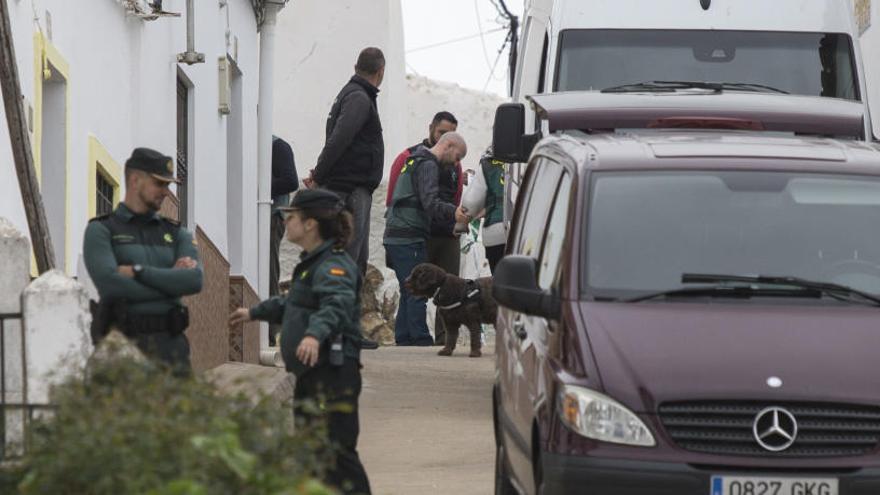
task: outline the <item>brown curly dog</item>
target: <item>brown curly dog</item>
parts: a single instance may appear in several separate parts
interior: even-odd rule
[[[497,304],[492,297],[492,277],[467,280],[447,273],[441,268],[431,263],[423,263],[416,266],[405,281],[405,287],[412,295],[432,298],[447,330],[445,347],[437,353],[442,356],[451,356],[456,345],[461,325],[465,325],[470,331],[471,351],[469,357],[481,357],[481,323],[495,324],[497,315]]]

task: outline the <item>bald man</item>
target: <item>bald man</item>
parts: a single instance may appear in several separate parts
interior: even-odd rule
[[[395,341],[398,346],[428,346],[434,344],[426,323],[426,299],[413,297],[406,289],[404,282],[416,265],[427,261],[427,241],[431,234],[431,222],[447,223],[452,221],[467,222],[469,218],[462,209],[442,200],[438,194],[439,184],[438,175],[441,167],[452,167],[467,155],[467,147],[463,138],[457,132],[448,132],[441,137],[433,147],[417,149],[404,163],[395,187],[387,214],[384,242],[389,267],[394,270],[400,284],[400,300],[395,327]]]

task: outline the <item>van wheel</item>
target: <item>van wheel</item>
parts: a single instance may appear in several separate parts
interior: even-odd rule
[[[499,443],[496,447],[495,478],[495,495],[518,495],[518,493],[510,481],[510,475],[507,466],[506,454],[503,445]]]

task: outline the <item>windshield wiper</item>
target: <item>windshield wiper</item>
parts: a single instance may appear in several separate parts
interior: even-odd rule
[[[770,276],[760,275],[752,276],[686,273],[682,277],[682,283],[686,284],[695,283],[717,283],[734,282],[754,284],[781,285],[816,291],[839,300],[850,300],[857,298],[874,305],[880,306],[880,297],[845,285],[819,281],[815,281],[791,276]]]
[[[842,301],[856,302],[880,306],[880,297],[845,285],[810,280],[787,276],[752,276],[684,273],[681,279],[682,284],[717,284],[709,287],[694,287],[666,290],[622,300],[624,302],[638,302],[661,297],[722,297],[747,298],[755,296],[786,297],[819,297],[826,296]],[[757,285],[786,286],[790,289],[758,287]],[[725,285],[730,283],[746,284],[748,285]]]
[[[633,303],[660,298],[699,298],[703,297],[722,298],[747,299],[755,296],[768,297],[797,297],[820,298],[822,294],[819,290],[803,289],[764,289],[746,285],[714,285],[716,286],[682,288],[659,291],[628,298],[620,298],[616,301]]]
[[[640,92],[667,92],[671,93],[678,90],[689,89],[703,89],[710,90],[717,93],[723,90],[722,84],[696,81],[651,81],[631,84],[627,84],[606,88],[601,90],[602,93],[617,93]]]
[[[699,89],[710,90],[714,92],[719,93],[726,89],[731,90],[759,92],[769,92],[785,94],[791,94],[788,92],[771,86],[755,83],[733,82],[714,82],[692,81],[652,81],[614,86],[601,90],[602,93],[652,92],[666,92],[671,93],[679,90],[692,89]]]

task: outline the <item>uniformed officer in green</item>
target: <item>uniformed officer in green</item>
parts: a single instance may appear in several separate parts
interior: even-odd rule
[[[136,148],[125,164],[126,197],[112,213],[92,219],[85,230],[83,251],[86,268],[100,296],[100,306],[114,315],[114,323],[149,357],[172,368],[176,374],[185,375],[190,373],[190,347],[184,331],[188,325],[188,311],[181,301],[182,296],[201,292],[203,277],[199,264],[197,245],[191,233],[172,220],[160,216],[158,212],[169,191],[169,184],[175,181],[173,160],[160,152],[146,148]],[[99,340],[104,334],[100,330],[92,336]]]
[[[480,171],[483,175],[487,188],[485,203],[485,216],[483,221],[482,236],[486,257],[489,263],[490,271],[494,273],[495,268],[505,252],[507,237],[507,226],[503,217],[505,180],[504,162],[494,159],[491,145],[480,159]]]
[[[335,462],[328,471],[326,482],[348,494],[370,494],[368,479],[356,449],[359,431],[358,402],[361,390],[360,355],[361,345],[359,289],[360,273],[355,263],[344,249],[353,234],[353,218],[336,194],[325,190],[311,189],[298,191],[286,213],[286,235],[288,240],[302,247],[301,260],[293,271],[291,287],[286,297],[273,297],[252,308],[239,308],[229,317],[232,325],[252,320],[282,323],[280,347],[287,370],[295,374],[294,413],[299,421],[326,420],[329,441],[337,448]],[[328,412],[324,418],[314,418],[301,406],[308,401],[316,401]]]

